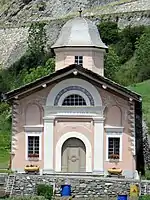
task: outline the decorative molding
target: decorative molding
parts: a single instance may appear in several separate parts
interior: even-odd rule
[[[94,123],[105,122],[103,121],[106,119],[101,116],[94,116],[93,119]]]
[[[130,126],[128,130],[129,130],[129,133],[131,137],[130,138],[130,146],[129,150],[131,151],[134,156],[135,154],[135,116],[134,103],[133,101],[129,101],[128,104],[129,104],[128,119],[129,126]]]
[[[25,125],[24,128],[25,132],[42,132],[44,127],[43,125]]]
[[[72,78],[70,79],[66,79],[58,83],[52,88],[47,97],[46,104],[46,106],[52,106],[57,105],[58,102],[61,97],[61,95],[68,91],[69,88],[69,91],[70,90],[74,88],[74,89],[78,89],[78,92],[80,89],[80,93],[81,92],[89,98],[87,99],[90,99],[91,104],[95,106],[102,106],[102,102],[100,94],[94,85],[93,85],[87,81],[86,81],[82,79],[76,78]],[[57,99],[56,101],[56,97],[57,95]],[[94,101],[94,105],[93,103]]]
[[[12,141],[11,148],[11,152],[15,154],[15,152],[17,149],[17,140],[18,142],[16,135],[18,132],[18,128],[19,112],[19,107],[20,105],[19,100],[15,100],[13,101],[12,112]]]
[[[110,134],[115,134],[113,133],[122,134],[123,133],[124,127],[108,126],[104,126],[104,127],[106,131],[106,135],[107,133]]]
[[[115,95],[110,93],[103,89],[103,90],[101,89],[100,91],[102,100],[104,105],[108,107],[110,106],[108,105],[115,105],[122,108],[123,106],[123,108],[127,108],[128,106],[128,105],[124,99],[119,97]]]
[[[74,91],[72,90],[76,91],[79,91],[86,95],[88,98],[90,102],[90,105],[93,106],[94,106],[94,100],[92,96],[89,91],[84,88],[80,86],[69,86],[67,87],[62,89],[57,95],[54,101],[54,106],[58,106],[59,101],[62,95],[63,97],[63,94],[69,92],[70,91]]]
[[[104,107],[102,106],[88,106],[90,107],[84,106],[80,107],[80,106],[67,107],[63,106],[45,106],[44,109],[45,116],[44,119],[49,119],[51,115],[52,116],[59,116],[64,117],[69,116],[69,117],[73,116],[73,117],[77,116],[81,115],[79,116],[91,117],[95,116],[95,117],[99,116],[97,117],[103,117],[103,113]]]

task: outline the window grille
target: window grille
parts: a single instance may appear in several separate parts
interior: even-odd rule
[[[108,156],[109,160],[111,158],[118,158],[119,160],[120,156],[120,138],[110,138],[112,137],[108,138]]]
[[[77,64],[83,66],[83,56],[75,56],[75,64]]]
[[[28,136],[28,157],[39,157],[39,136]]]
[[[62,104],[62,106],[86,106],[86,102],[82,96],[76,94],[72,94],[72,95],[67,96],[64,100]]]

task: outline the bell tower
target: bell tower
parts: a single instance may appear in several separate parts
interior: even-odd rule
[[[96,73],[97,73],[102,76],[104,75],[104,57],[105,51],[107,47],[102,41],[100,37],[100,35],[96,25],[91,21],[82,17],[82,11],[80,8],[79,12],[79,16],[68,21],[62,28],[59,36],[57,40],[53,46],[52,47],[54,50],[56,57],[56,64],[55,71],[66,67],[70,65],[75,63]]]

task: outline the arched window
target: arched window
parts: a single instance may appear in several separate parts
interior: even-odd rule
[[[62,104],[62,106],[86,106],[86,102],[84,98],[81,96],[76,94],[72,94],[72,95],[67,96],[64,100]]]

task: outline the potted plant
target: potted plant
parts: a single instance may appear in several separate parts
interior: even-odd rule
[[[35,153],[33,154],[28,154],[28,157],[32,158],[30,157],[37,157],[35,158],[39,157],[39,154]]]
[[[119,155],[117,154],[112,154],[111,153],[110,158],[109,160],[113,162],[116,161],[114,162],[119,162]]]

